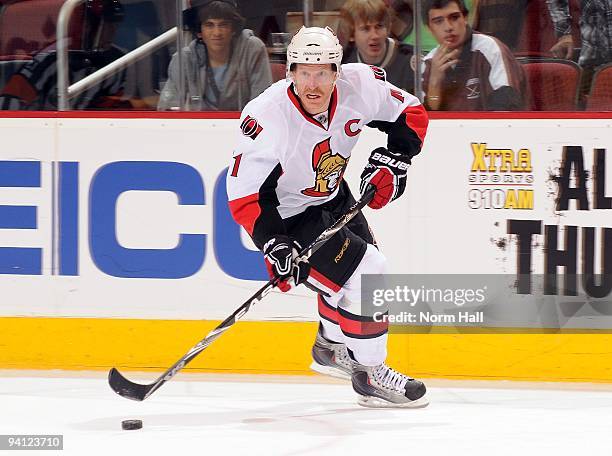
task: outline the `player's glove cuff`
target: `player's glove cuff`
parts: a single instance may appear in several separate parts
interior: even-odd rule
[[[263,249],[264,256],[269,274],[272,280],[277,279],[281,279],[278,284],[278,288],[285,292],[290,290],[293,284],[298,285],[307,280],[310,272],[310,265],[307,260],[304,260],[297,257],[298,253],[301,249],[300,245],[295,241],[285,235],[277,235],[265,243]]]

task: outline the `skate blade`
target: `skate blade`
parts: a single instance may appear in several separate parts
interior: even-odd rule
[[[423,408],[428,406],[429,402],[426,397],[422,397],[414,401],[403,403],[395,403],[387,401],[377,397],[359,395],[357,401],[358,405],[369,408]]]
[[[337,368],[329,366],[325,366],[317,363],[313,361],[310,366],[310,369],[318,373],[340,379],[347,380],[351,380],[351,376],[345,372]]]

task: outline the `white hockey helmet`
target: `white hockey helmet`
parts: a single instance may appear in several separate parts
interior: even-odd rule
[[[302,26],[300,30],[294,35],[287,49],[287,70],[289,71],[292,63],[315,64],[334,64],[337,72],[339,72],[343,51],[338,39],[333,30],[329,27],[322,28],[318,27],[308,27]]]

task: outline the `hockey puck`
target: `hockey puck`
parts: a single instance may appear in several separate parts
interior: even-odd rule
[[[141,429],[143,425],[142,421],[140,420],[125,420],[123,421],[122,422],[122,429],[125,430],[134,430]]]

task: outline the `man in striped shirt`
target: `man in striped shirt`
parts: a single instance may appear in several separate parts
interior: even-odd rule
[[[583,0],[581,4],[580,19],[580,35],[581,41],[578,62],[582,69],[582,74],[580,92],[582,96],[588,93],[594,74],[598,67],[612,62],[612,0]],[[575,44],[571,32],[572,19],[568,0],[547,0],[559,42],[550,50],[554,55],[561,58],[571,58],[574,52]]]
[[[522,69],[508,48],[498,40],[488,35],[473,32],[467,22],[468,11],[463,0],[426,0],[423,7],[423,18],[439,44],[424,59],[425,66],[423,82],[423,87],[426,94],[426,106],[431,110],[476,111],[503,111],[524,109],[524,99],[526,91],[526,80]]]
[[[581,34],[580,53],[578,62],[582,67],[593,68],[603,64],[612,62],[612,3],[608,0],[586,0],[581,2],[580,30]],[[568,0],[547,0],[557,36],[561,37],[559,41],[551,50],[555,56],[562,58],[571,58],[575,47],[571,32],[572,19]]]

